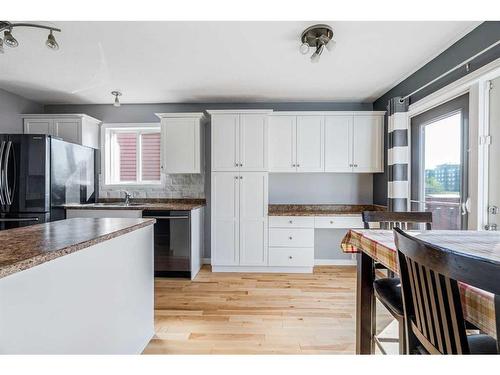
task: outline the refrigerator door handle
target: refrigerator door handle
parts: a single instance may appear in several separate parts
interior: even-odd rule
[[[0,222],[24,222],[39,221],[39,218],[37,217],[29,217],[27,218],[0,218]]]
[[[4,195],[3,180],[3,160],[5,145],[6,142],[4,141],[3,140],[0,146],[0,201],[1,205],[5,205]]]
[[[5,157],[4,161],[3,170],[5,186],[4,187],[6,204],[11,206],[12,202],[11,197],[12,199],[11,193],[9,188],[8,177],[8,169],[10,156],[10,152],[12,145],[12,141],[8,141],[7,146],[5,153]]]

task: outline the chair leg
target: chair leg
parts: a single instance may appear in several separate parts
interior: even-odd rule
[[[399,354],[402,355],[407,354],[406,334],[405,330],[406,332],[404,317],[397,319],[398,323],[398,327],[399,345]]]

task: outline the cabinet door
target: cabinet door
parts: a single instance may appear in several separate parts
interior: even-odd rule
[[[269,171],[274,172],[292,172],[296,171],[296,116],[271,116],[269,120]]]
[[[240,265],[247,266],[262,266],[267,265],[268,237],[268,230],[267,225],[268,215],[268,174],[259,172],[245,172],[240,174]]]
[[[298,116],[297,119],[297,172],[323,172],[324,170],[324,117],[322,116]]]
[[[352,172],[352,136],[353,116],[325,116],[325,133],[324,137],[325,159],[325,172]]]
[[[240,171],[267,171],[268,167],[268,116],[260,114],[242,114],[240,117],[240,148],[239,155]]]
[[[217,172],[212,174],[211,187],[212,191],[211,196],[212,221],[211,244],[212,258],[211,256],[212,265],[222,265],[226,266],[239,264],[239,174],[230,172]]]
[[[383,172],[383,116],[355,115],[353,121],[353,172],[368,173]]]
[[[211,125],[212,131],[211,149],[212,161],[212,171],[230,171],[239,170],[239,115],[228,114],[226,115],[216,115],[212,117]]]
[[[53,121],[50,119],[24,119],[24,134],[42,134],[51,135],[52,133]]]
[[[166,174],[186,173],[201,173],[200,160],[200,125],[199,120],[186,118],[177,118],[175,119],[167,119],[162,121],[162,147],[163,169]]]
[[[53,123],[53,131],[52,135],[62,138],[65,141],[80,144],[81,142],[81,119],[73,119],[67,118],[69,119],[55,119]]]

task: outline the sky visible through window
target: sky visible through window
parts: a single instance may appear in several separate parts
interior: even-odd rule
[[[436,166],[444,164],[460,164],[461,134],[461,114],[458,113],[425,126],[425,170],[434,169]]]

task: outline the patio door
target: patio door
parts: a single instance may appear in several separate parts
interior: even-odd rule
[[[500,215],[499,211],[500,203],[500,168],[499,164],[500,160],[500,77],[490,81],[489,102],[489,130],[488,161],[488,178],[487,211],[487,222],[484,228],[488,230],[498,230],[500,223]]]
[[[466,94],[443,104],[412,118],[411,125],[411,211],[427,211],[433,213],[433,229],[467,229],[468,209],[469,202],[468,195],[468,111],[469,95]]]

